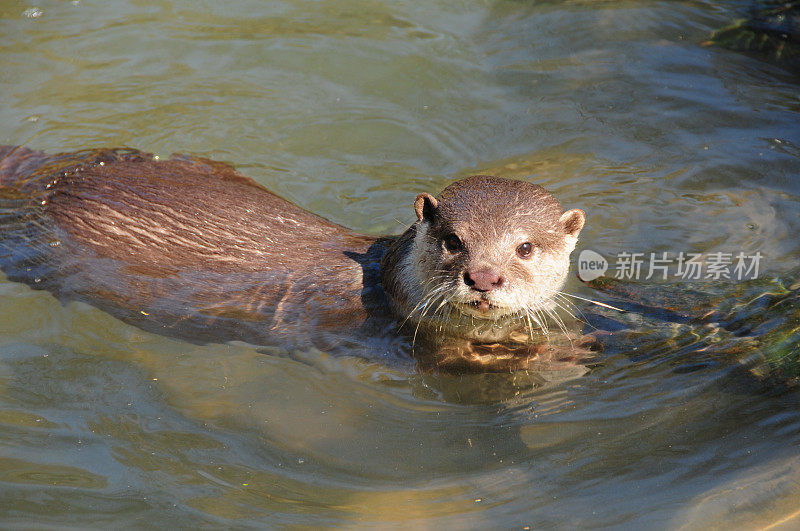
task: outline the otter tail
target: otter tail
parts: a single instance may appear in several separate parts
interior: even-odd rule
[[[39,151],[34,151],[22,146],[16,146],[0,145],[0,187],[5,187],[13,185],[21,178],[27,175],[35,168],[40,165],[45,157],[44,153]]]
[[[49,265],[47,259],[49,255],[49,241],[52,240],[51,233],[43,224],[38,215],[41,209],[34,208],[39,204],[32,200],[38,192],[39,182],[29,183],[31,176],[47,159],[44,153],[19,146],[8,146],[0,145],[0,269],[8,279],[25,282],[38,289]]]

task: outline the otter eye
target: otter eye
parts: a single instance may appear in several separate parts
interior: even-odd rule
[[[463,248],[463,244],[459,237],[454,234],[451,234],[443,238],[443,243],[445,247],[449,252],[454,253],[459,252]]]
[[[524,258],[529,258],[532,253],[534,248],[533,244],[529,242],[525,242],[518,246],[516,250],[519,257]]]

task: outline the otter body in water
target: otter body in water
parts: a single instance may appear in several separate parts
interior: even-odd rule
[[[224,163],[180,155],[166,161],[131,149],[97,150],[50,156],[21,147],[0,147],[0,265],[9,278],[52,292],[61,299],[85,301],[139,327],[196,341],[241,340],[261,345],[316,346],[325,350],[348,349],[365,337],[392,336],[395,328],[403,328],[425,347],[427,363],[443,368],[491,370],[526,368],[537,352],[532,330],[552,308],[568,273],[570,255],[585,220],[582,210],[563,211],[554,197],[540,187],[526,182],[481,176],[468,178],[448,186],[438,198],[420,193],[414,204],[418,220],[401,236],[375,237],[361,235],[284,201]],[[499,353],[497,344],[514,340],[516,347]],[[492,344],[489,350],[473,347]]]

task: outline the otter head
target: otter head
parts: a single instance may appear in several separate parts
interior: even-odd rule
[[[476,176],[461,180],[445,188],[437,198],[425,193],[418,195],[414,205],[418,219],[408,265],[416,291],[408,299],[419,309],[409,318],[419,323],[428,320],[440,330],[471,339],[500,340],[514,330],[511,320],[529,328],[532,322],[544,326],[544,314],[552,312],[555,305],[554,299],[560,291],[568,275],[569,259],[585,220],[584,212],[578,209],[564,212],[558,201],[542,187],[523,181],[483,176]]]

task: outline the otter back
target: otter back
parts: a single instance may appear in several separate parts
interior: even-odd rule
[[[561,290],[569,272],[569,259],[586,218],[580,209],[565,211],[551,193],[532,183],[489,176],[474,176],[452,183],[437,198],[422,192],[413,204],[418,220],[401,235],[378,238],[361,235],[290,204],[223,163],[180,155],[165,161],[131,149],[101,149],[50,156],[23,148],[0,147],[0,266],[9,278],[50,291],[63,300],[80,299],[145,329],[200,342],[237,340],[292,348],[314,346],[326,351],[371,356],[408,352],[409,342],[420,365],[455,371],[531,369],[543,360],[548,316],[567,332],[555,308],[565,304]],[[426,343],[415,350],[417,338]]]
[[[184,338],[201,341],[238,339],[261,344],[324,338],[322,346],[329,347],[335,335],[325,331],[348,323],[351,331],[365,325],[374,307],[387,307],[376,278],[385,242],[358,234],[304,210],[276,196],[226,164],[199,158],[180,156],[164,161],[134,150],[96,150],[51,156],[21,148],[0,148],[0,264],[9,278],[52,291],[61,298],[84,300],[137,325],[163,332],[165,328]]]

